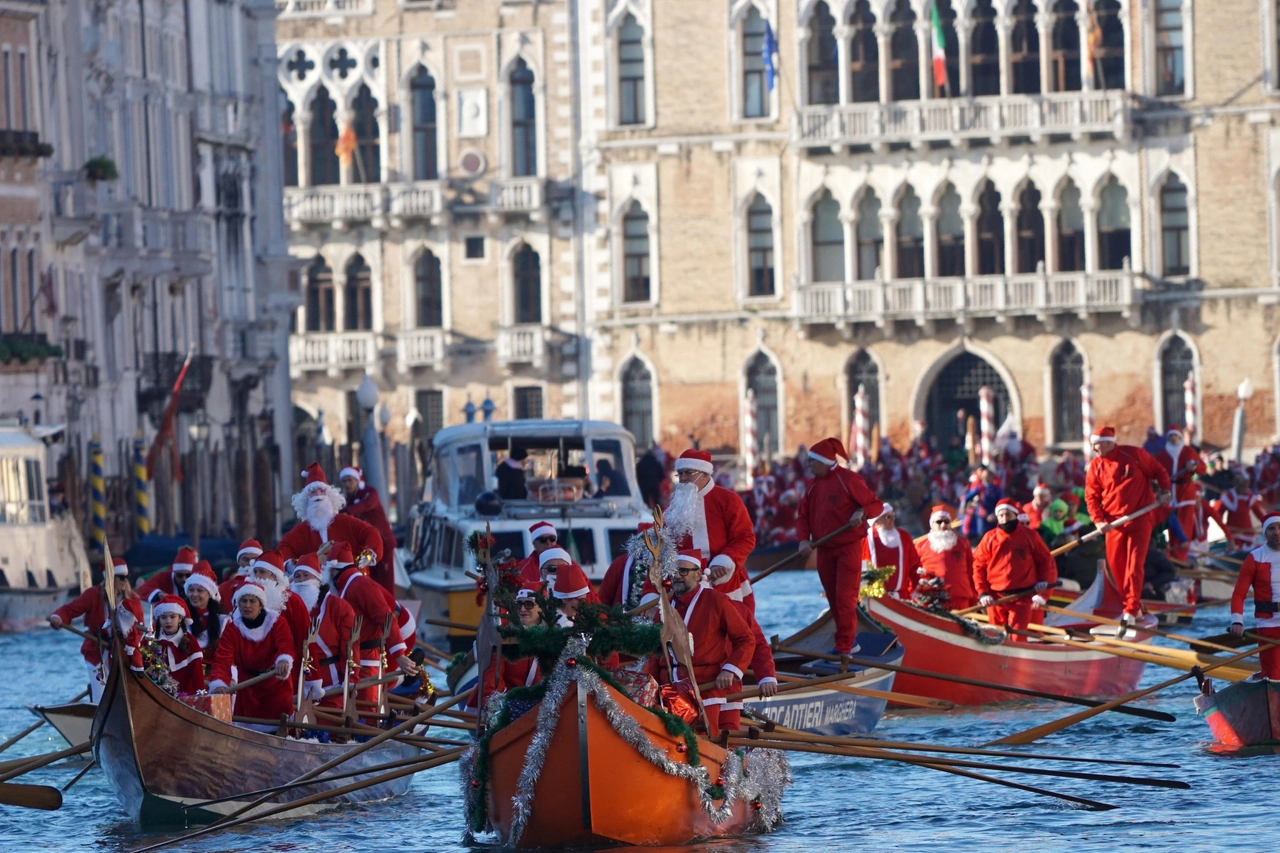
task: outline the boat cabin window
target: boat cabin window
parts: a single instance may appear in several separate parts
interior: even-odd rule
[[[459,567],[463,565],[463,538],[455,527],[446,525],[443,529],[437,556],[437,561],[442,564],[450,566]]]
[[[4,571],[0,569],[0,588],[10,588],[10,584]]]
[[[611,560],[626,553],[626,543],[636,531],[629,529],[620,529],[614,528],[607,531],[609,550],[609,555]]]
[[[28,569],[26,572],[28,588],[37,589],[39,585],[34,572]]]
[[[627,474],[628,467],[624,455],[621,441],[614,439],[592,439],[591,446],[592,473],[596,483],[595,497],[626,497],[631,495]]]
[[[576,528],[572,530],[572,542],[570,538],[570,530],[566,528],[557,528],[557,537],[559,546],[569,552],[580,566],[591,566],[597,564],[595,542],[592,530],[588,529]]]
[[[505,550],[510,550],[512,559],[523,560],[527,554],[524,542],[526,534],[521,531],[501,531],[493,533],[496,542],[490,552],[495,555]]]
[[[44,484],[41,469],[41,461],[33,459],[26,459],[25,466],[27,498],[31,523],[44,523],[46,519],[47,507],[45,500]]]
[[[570,502],[585,499],[611,497],[629,497],[632,493],[626,451],[619,439],[591,439],[590,443],[581,436],[555,437],[494,437],[489,440],[495,472],[513,453],[523,457],[524,481],[529,500],[537,502]]]
[[[27,476],[33,460],[10,458],[0,460],[0,523],[13,524],[29,524],[34,520],[41,523],[44,519],[43,502],[32,504],[28,494]],[[33,512],[33,507],[38,505],[39,509]],[[40,468],[36,462],[36,472]]]
[[[473,504],[475,500],[485,489],[486,478],[485,477],[481,445],[476,444],[460,446],[454,453],[457,489],[455,506],[463,507]]]
[[[46,586],[49,588],[57,588],[58,586],[57,580],[52,571],[47,569],[46,572]]]

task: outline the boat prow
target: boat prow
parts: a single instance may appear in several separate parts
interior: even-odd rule
[[[1204,717],[1215,740],[1222,745],[1230,747],[1245,747],[1269,745],[1280,745],[1280,683],[1264,680],[1249,680],[1228,684],[1220,690],[1215,690],[1206,678],[1201,694],[1195,697],[1194,704],[1198,713]]]
[[[72,746],[90,741],[93,720],[97,709],[97,705],[86,702],[75,702],[56,705],[40,706],[28,706],[31,712],[55,728],[62,737]]]

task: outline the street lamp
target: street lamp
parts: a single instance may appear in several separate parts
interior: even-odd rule
[[[384,458],[377,423],[381,418],[380,414],[374,414],[379,402],[379,392],[370,375],[366,373],[356,391],[357,402],[364,412],[365,429],[361,439],[361,466],[365,481],[382,496],[387,495],[387,480],[383,463]],[[385,417],[389,421],[390,415],[388,410]]]
[[[206,412],[200,409],[193,423],[188,425],[188,432],[195,448],[195,481],[192,486],[193,505],[192,534],[192,546],[198,555],[200,547],[200,538],[203,520],[202,498],[204,483],[202,473],[204,453],[210,431],[210,426]]]
[[[1237,387],[1236,394],[1239,402],[1234,416],[1232,446],[1232,457],[1236,463],[1243,463],[1243,446],[1245,438],[1246,422],[1245,407],[1249,399],[1253,396],[1254,390],[1251,380],[1247,377]]]

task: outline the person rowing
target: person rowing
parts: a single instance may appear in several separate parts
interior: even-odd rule
[[[234,596],[235,614],[221,636],[210,674],[209,689],[212,694],[227,693],[233,681],[245,681],[271,671],[275,677],[239,690],[236,694],[235,709],[238,716],[265,719],[278,719],[293,712],[293,697],[289,680],[294,664],[294,642],[287,623],[277,608],[275,590],[269,590],[254,580],[248,580],[238,589]]]
[[[1247,555],[1239,573],[1232,595],[1230,632],[1239,638],[1244,635],[1243,612],[1245,598],[1252,586],[1254,601],[1255,633],[1268,640],[1280,641],[1280,584],[1275,579],[1280,571],[1280,512],[1272,512],[1264,516],[1262,530],[1264,542]],[[1259,652],[1262,676],[1267,680],[1280,681],[1280,646],[1268,645]]]
[[[973,554],[973,578],[981,607],[986,608],[990,624],[1025,632],[1030,622],[1033,607],[1046,605],[1047,601],[1042,595],[1057,579],[1056,566],[1048,550],[1036,533],[1019,521],[1020,507],[1010,498],[1002,498],[995,507],[996,527],[985,534]],[[999,604],[995,601],[1011,594],[1033,591],[1034,595]],[[1013,640],[1024,639],[1015,633]]]

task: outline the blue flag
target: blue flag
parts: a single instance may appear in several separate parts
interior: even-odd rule
[[[770,24],[766,19],[764,36],[761,51],[761,57],[765,68],[767,90],[771,91],[774,89],[776,73],[775,58],[778,48],[775,36]]]

